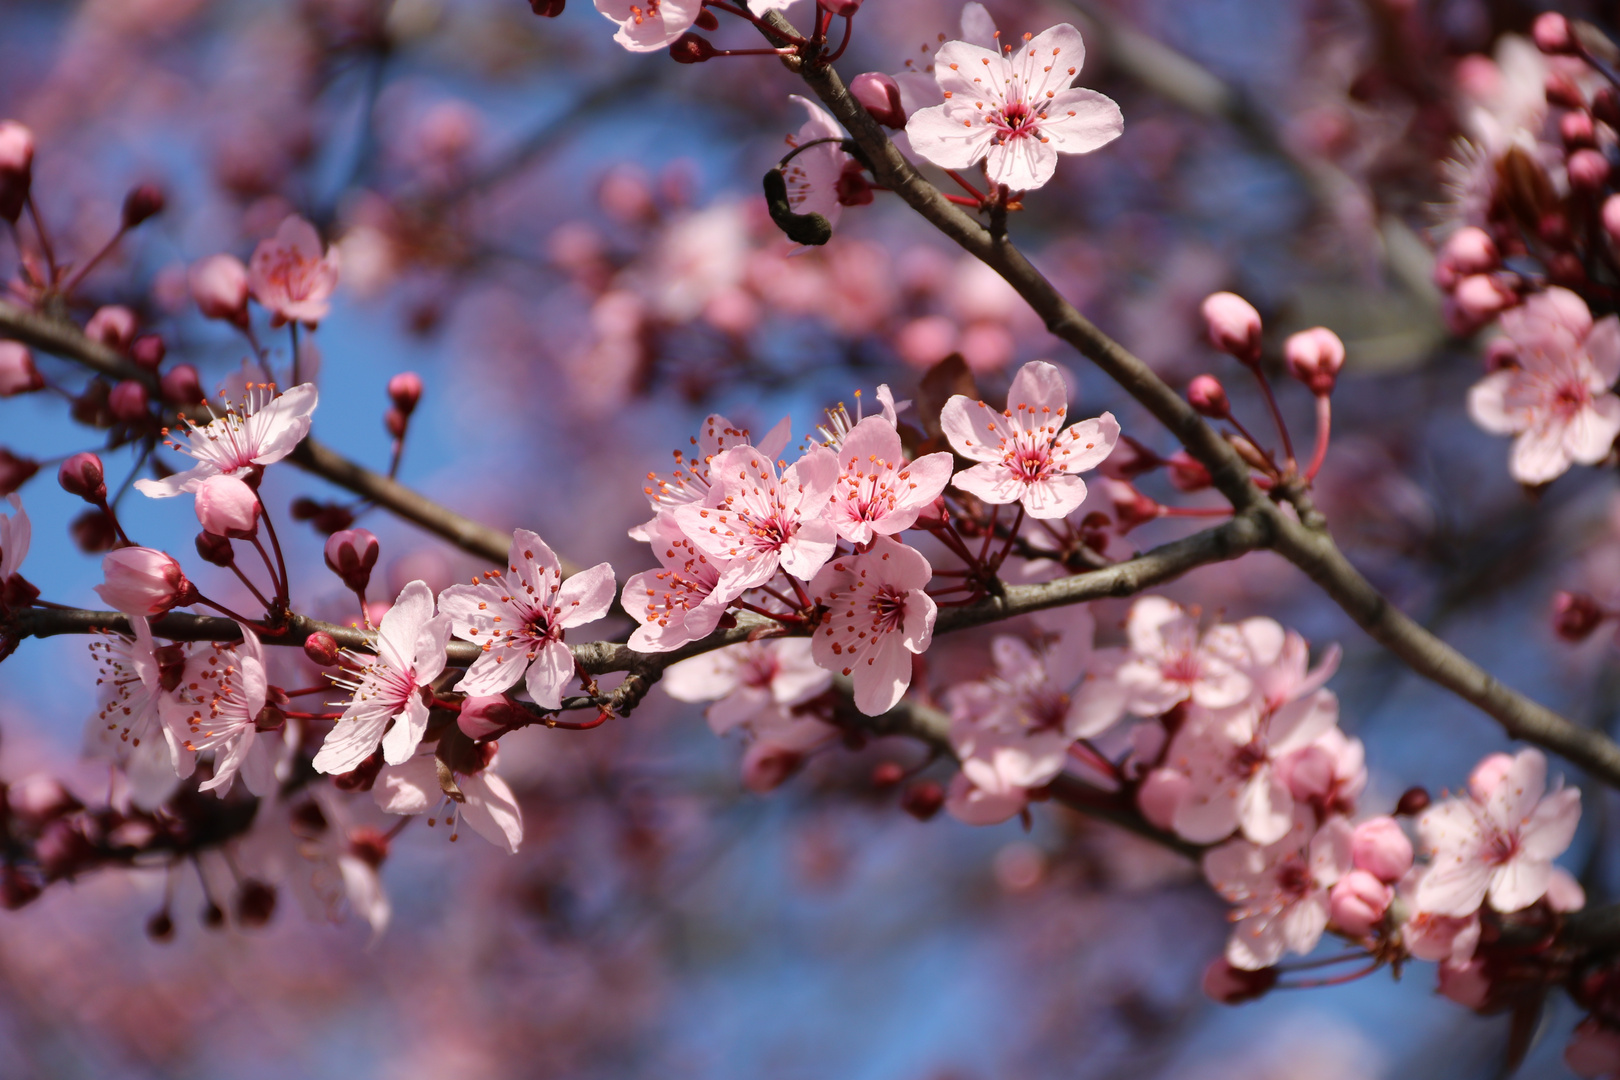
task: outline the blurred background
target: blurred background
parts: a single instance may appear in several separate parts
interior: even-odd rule
[[[402,481],[491,526],[534,528],[578,564],[611,559],[621,580],[653,562],[624,532],[647,517],[640,486],[713,410],[761,431],[786,414],[804,439],[827,407],[884,382],[908,399],[928,366],[957,351],[993,400],[1022,361],[1048,358],[1072,373],[1080,416],[1113,409],[1127,432],[1165,455],[1176,448],[1150,419],[1021,308],[1014,294],[889,197],[845,210],[829,246],[800,254],[771,226],[757,183],[805,119],[791,74],[764,56],[685,66],[618,48],[609,22],[579,0],[545,20],[519,0],[8,0],[0,6],[0,116],[25,121],[39,138],[34,191],[59,248],[88,253],[103,244],[133,183],[160,184],[169,204],[85,280],[82,311],[124,303],[213,386],[247,355],[235,332],[200,318],[185,289],[185,266],[222,250],[244,258],[292,212],[313,220],[341,254],[341,286],[319,333],[318,438],[377,470],[388,466],[386,378],[413,369],[428,386],[404,453]],[[204,927],[198,877],[140,870],[88,876],[0,919],[0,1074],[9,1077],[848,1077],[854,1080],[970,1080],[1006,1077],[1493,1077],[1507,1028],[1436,997],[1427,967],[1225,1009],[1203,999],[1198,977],[1225,937],[1225,910],[1186,861],[1060,807],[1038,806],[1032,829],[915,820],[869,778],[878,762],[921,763],[918,746],[884,741],[824,754],[770,796],[742,789],[737,746],[711,736],[698,709],[656,691],[632,717],[587,733],[530,729],[502,741],[502,770],[522,799],[528,836],[517,856],[413,823],[381,870],[395,913],[385,933],[283,900],[266,928]],[[1204,370],[1226,377],[1239,416],[1263,415],[1228,362],[1201,343],[1197,305],[1211,290],[1237,289],[1266,314],[1268,340],[1324,323],[1350,346],[1319,498],[1345,548],[1404,608],[1509,683],[1582,722],[1614,725],[1613,639],[1562,644],[1547,625],[1552,591],[1578,587],[1620,601],[1620,522],[1610,473],[1584,469],[1531,499],[1506,475],[1506,445],[1467,422],[1463,396],[1482,371],[1477,348],[1447,335],[1430,275],[1432,236],[1457,211],[1442,168],[1485,81],[1525,79],[1515,39],[1547,5],[1511,0],[1009,0],[988,5],[1005,35],[1073,20],[1089,46],[1081,81],[1122,103],[1126,134],[1100,153],[1070,159],[1012,220],[1012,235],[1080,308],[1178,386]],[[1502,736],[1487,718],[1404,672],[1282,561],[1264,554],[1194,573],[1165,591],[1230,619],[1264,613],[1348,654],[1336,679],[1345,729],[1366,741],[1372,784],[1363,807],[1386,812],[1406,786],[1455,787]],[[48,771],[95,799],[107,769],[79,758],[95,669],[80,638],[30,641],[0,668],[0,777]],[[68,526],[83,507],[49,482],[52,458],[99,445],[48,392],[0,401],[0,446],[49,465],[22,490],[36,533],[25,571],[51,601],[95,607],[100,558],[77,550]],[[920,68],[961,15],[955,0],[866,0],[842,73]],[[483,568],[474,558],[376,511],[362,521],[382,538],[388,595],[416,577],[440,588]],[[342,614],[346,594],[320,567],[321,535],[285,524],[300,610]],[[1592,789],[1574,855],[1593,903],[1611,898],[1616,867],[1600,852],[1613,801]],[[144,544],[190,552],[190,509],[132,496],[119,509]],[[990,668],[984,637],[964,636],[929,652],[931,670],[969,678]],[[1555,1077],[1574,1010],[1562,1004],[1522,1074]],[[270,505],[341,496],[306,474],[280,468],[267,478]],[[1279,394],[1299,443],[1311,429],[1311,395],[1284,378]],[[1113,539],[1121,557],[1192,529],[1170,520]],[[142,932],[172,886],[177,934],[161,945]],[[1150,478],[1142,489],[1167,503],[1210,503]],[[78,389],[83,373],[41,356],[53,384]],[[715,43],[756,48],[743,23],[729,19]],[[128,451],[107,453],[109,487],[136,468]],[[1124,606],[1101,604],[1098,624],[1117,639]],[[1602,24],[1612,4],[1556,5]],[[0,237],[0,271],[15,273],[16,251]]]

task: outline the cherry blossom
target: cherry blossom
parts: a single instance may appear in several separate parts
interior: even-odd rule
[[[640,624],[629,640],[630,648],[645,652],[667,652],[712,633],[734,596],[717,588],[722,571],[730,561],[699,549],[668,516],[662,516],[645,526],[654,552],[663,568],[634,575],[625,582],[621,601],[626,612]]]
[[[1044,361],[1026,363],[1011,382],[1005,411],[999,414],[985,403],[956,394],[947,401],[939,421],[953,449],[962,456],[980,463],[954,476],[953,485],[993,505],[1019,502],[1030,515],[1039,519],[1063,518],[1080,506],[1086,495],[1086,484],[1076,474],[1099,466],[1112,452],[1119,436],[1119,426],[1111,412],[1062,428],[1067,411],[1067,390],[1061,371]]]
[[[146,617],[132,616],[133,638],[110,633],[89,646],[99,665],[96,683],[99,709],[90,722],[87,742],[97,751],[121,766],[129,780],[131,803],[147,811],[161,805],[176,789],[181,776],[178,766],[184,755],[163,722],[162,710],[170,695],[164,689],[163,668]]]
[[[103,558],[104,583],[93,587],[103,600],[115,609],[133,616],[160,616],[175,606],[196,603],[197,592],[173,557],[157,549],[130,547],[113,551]]]
[[[1253,691],[1254,683],[1247,671],[1251,658],[1246,640],[1234,626],[1216,626],[1201,635],[1197,618],[1169,600],[1155,596],[1142,597],[1133,604],[1126,622],[1128,649],[1118,656],[1117,679],[1126,690],[1125,708],[1139,716],[1156,716],[1185,700],[1209,709],[1225,709],[1244,702]]]
[[[465,769],[448,766],[436,755],[434,745],[421,745],[413,756],[403,763],[385,766],[380,772],[372,793],[377,805],[387,813],[409,815],[432,813],[431,824],[441,817],[449,823],[453,840],[459,823],[464,821],[472,830],[496,846],[515,854],[524,836],[521,810],[507,783],[493,773],[497,758],[497,745],[492,742],[470,747]],[[449,793],[441,782],[441,771],[451,776],[457,793]]]
[[[846,167],[855,160],[837,144],[825,142],[794,154],[784,171],[789,204],[794,212],[800,214],[819,214],[835,227],[841,213],[840,180]],[[820,140],[844,138],[844,133],[833,117],[818,105],[800,95],[790,95],[790,99],[804,107],[808,118],[795,135],[788,138],[789,146],[798,147]]]
[[[522,678],[534,702],[543,708],[558,709],[563,689],[575,671],[573,657],[563,640],[566,629],[593,622],[607,613],[616,592],[612,567],[604,561],[563,581],[559,561],[550,547],[535,532],[515,529],[508,557],[509,574],[487,573],[480,584],[452,586],[441,594],[440,611],[451,619],[455,636],[481,646],[484,652],[457,685],[457,690],[483,697],[503,692]]]
[[[778,476],[777,467],[755,446],[737,446],[720,454],[711,464],[712,486],[703,503],[676,506],[673,517],[684,533],[702,550],[731,560],[722,574],[720,588],[742,590],[766,583],[780,569],[801,580],[810,580],[836,549],[836,529],[822,517],[838,477],[838,457],[824,447],[816,446]]]
[[[1472,795],[1445,800],[1429,808],[1418,820],[1419,835],[1431,862],[1415,893],[1419,909],[1464,918],[1487,902],[1495,911],[1514,912],[1529,906],[1545,895],[1552,877],[1552,860],[1569,846],[1580,817],[1580,790],[1560,787],[1545,796],[1546,759],[1537,749],[1526,749],[1515,756],[1511,768],[1482,799]]]
[[[906,133],[915,152],[944,169],[966,169],[983,160],[990,181],[1020,192],[1042,187],[1055,172],[1058,153],[1087,153],[1107,144],[1123,132],[1123,118],[1117,103],[1094,91],[1070,86],[1084,61],[1085,50],[1079,31],[1065,22],[1025,40],[1021,49],[1012,56],[962,40],[942,44],[934,61],[934,76],[946,100],[942,104],[919,110],[908,119]]]
[[[813,639],[815,661],[828,670],[839,671],[853,680],[855,705],[866,715],[881,715],[897,703],[911,683],[913,657],[928,649],[937,613],[936,603],[922,591],[932,576],[932,568],[920,553],[886,537],[877,537],[865,554],[840,557],[822,568],[810,584],[811,593],[828,611]]]
[[[691,28],[702,9],[701,0],[594,0],[597,11],[619,26],[613,39],[630,52],[655,52],[666,48]]]
[[[954,465],[952,454],[940,451],[906,463],[900,437],[892,420],[880,415],[861,419],[841,440],[838,452],[839,477],[825,515],[841,537],[856,545],[870,543],[875,535],[893,536],[914,525],[919,514],[933,503],[950,480]]]
[[[1469,413],[1475,423],[1492,434],[1517,435],[1510,456],[1510,474],[1522,484],[1542,484],[1557,478],[1573,464],[1595,465],[1609,454],[1620,427],[1620,399],[1610,389],[1620,376],[1620,318],[1610,315],[1594,323],[1586,304],[1572,292],[1556,287],[1527,299],[1523,305],[1502,315],[1501,324],[1517,364],[1494,372],[1473,387],[1468,396]]]
[[[136,479],[135,487],[148,497],[163,498],[195,491],[205,479],[217,475],[241,476],[284,459],[308,434],[318,395],[315,385],[306,383],[278,395],[271,384],[249,383],[240,406],[227,400],[224,413],[199,426],[187,418],[188,431],[181,436],[183,441],[168,440],[167,446],[198,461],[190,470],[161,479]]]
[[[1315,830],[1313,815],[1301,812],[1283,838],[1265,847],[1239,838],[1212,849],[1203,856],[1204,873],[1217,892],[1236,907],[1231,916],[1234,922],[1225,957],[1235,968],[1254,971],[1274,965],[1287,950],[1303,955],[1314,949],[1329,921],[1329,889],[1351,868],[1350,827],[1341,817],[1331,819]]]
[[[741,763],[741,779],[747,789],[758,794],[769,792],[782,784],[796,771],[810,753],[837,740],[840,734],[839,729],[811,714],[773,706],[756,716],[748,726],[751,738]]]
[[[391,905],[378,871],[388,852],[389,843],[380,830],[356,823],[344,802],[332,788],[316,786],[311,799],[288,807],[288,828],[297,841],[297,851],[307,868],[307,875],[295,875],[294,880],[306,889],[308,898],[329,921],[340,922],[346,909],[371,925],[374,942],[391,922]]]
[[[13,493],[6,497],[13,511],[11,515],[0,514],[0,591],[18,573],[30,547],[32,530],[30,521],[19,496]]]
[[[379,623],[376,657],[344,649],[344,656],[352,668],[332,681],[352,691],[352,698],[312,763],[317,772],[336,774],[351,771],[382,744],[385,762],[398,765],[409,759],[427,726],[429,711],[422,692],[443,671],[452,623],[450,615],[435,615],[432,592],[423,580],[409,582]]]
[[[670,696],[685,702],[715,701],[706,712],[711,729],[719,736],[740,726],[751,727],[776,721],[775,713],[787,713],[828,691],[833,675],[815,662],[810,641],[802,637],[741,643],[676,663],[668,668],[661,683]]]
[[[266,795],[275,788],[274,761],[257,739],[259,718],[266,707],[269,689],[262,643],[253,629],[238,623],[244,641],[233,649],[212,648],[197,652],[186,667],[183,695],[164,711],[171,736],[191,754],[214,752],[213,775],[198,785],[200,791],[214,791],[223,799],[240,771],[249,790],[256,795]]]
[[[330,299],[337,285],[339,256],[336,248],[325,250],[318,232],[308,221],[294,215],[284,219],[274,237],[260,242],[249,260],[249,283],[254,299],[271,312],[274,325],[297,321],[312,326],[326,317],[330,308]]]
[[[1028,806],[1027,792],[1021,788],[1011,788],[1004,790],[982,788],[976,785],[962,772],[958,772],[948,787],[945,808],[952,817],[965,824],[976,826],[994,825],[1009,820]]]
[[[661,515],[683,505],[702,503],[710,493],[710,464],[723,451],[742,445],[752,445],[750,431],[738,427],[722,415],[712,413],[704,421],[697,436],[690,438],[690,445],[695,448],[691,456],[678,449],[674,451],[675,467],[666,478],[649,471],[644,492],[655,515],[652,520],[631,530],[629,534],[632,539],[651,542],[653,527]],[[760,453],[774,459],[785,448],[790,437],[789,421],[784,417],[758,444]]]

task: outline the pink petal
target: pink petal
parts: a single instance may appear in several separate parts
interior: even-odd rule
[[[616,591],[614,572],[608,563],[604,562],[576,574],[562,583],[557,595],[556,605],[558,612],[557,625],[564,628],[587,624],[603,617],[611,607]]]
[[[553,640],[541,648],[535,660],[530,663],[525,676],[525,685],[534,702],[542,708],[555,709],[560,706],[562,692],[575,672],[572,654],[565,644]]]
[[[1062,153],[1088,153],[1110,143],[1123,133],[1124,122],[1120,106],[1109,97],[1088,89],[1075,88],[1059,92],[1046,106],[1047,119],[1041,123],[1041,134],[1049,138],[1054,149]]]

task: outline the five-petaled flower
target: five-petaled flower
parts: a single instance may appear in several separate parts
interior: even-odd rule
[[[440,595],[440,611],[452,620],[454,636],[476,643],[484,650],[455,688],[473,696],[498,695],[522,679],[535,703],[550,710],[560,707],[563,689],[574,672],[574,658],[564,642],[564,630],[603,618],[612,603],[616,589],[612,567],[605,561],[562,581],[560,562],[550,547],[534,532],[515,529],[508,557],[509,574],[487,573],[480,584],[452,586]]]
[[[134,638],[109,634],[89,646],[98,663],[97,692],[100,707],[91,722],[90,743],[123,769],[129,781],[131,801],[138,807],[149,810],[163,804],[181,779],[177,768],[184,758],[189,772],[189,761],[163,723],[163,709],[172,696],[164,690],[162,665],[146,617],[131,617]]]
[[[818,665],[852,679],[855,705],[866,715],[882,715],[898,702],[912,682],[912,658],[928,649],[937,613],[936,603],[922,591],[933,575],[929,563],[920,553],[887,537],[877,537],[865,554],[841,557],[826,565],[811,582],[811,593],[828,611],[813,637],[813,654]]]
[[[271,313],[274,325],[297,321],[312,326],[327,316],[338,279],[338,253],[336,248],[325,250],[319,235],[309,222],[295,215],[283,220],[275,236],[259,243],[249,261],[249,285],[254,298]]]
[[[232,650],[215,647],[197,652],[187,665],[181,693],[165,711],[169,730],[189,754],[183,772],[189,773],[189,755],[213,750],[213,775],[198,785],[200,791],[215,791],[223,799],[240,771],[249,790],[256,795],[266,795],[275,789],[274,762],[258,739],[258,725],[268,700],[268,683],[263,646],[252,629],[238,622],[244,641]]]
[[[218,475],[241,476],[284,459],[308,434],[318,395],[315,385],[304,383],[278,395],[271,384],[249,383],[240,406],[226,401],[225,413],[200,426],[186,418],[189,429],[178,442],[171,437],[166,445],[198,462],[189,470],[161,479],[136,479],[135,487],[148,497],[163,498],[195,491],[205,479]]]
[[[1319,830],[1313,829],[1314,814],[1302,809],[1283,838],[1263,847],[1238,838],[1204,853],[1203,867],[1207,880],[1227,900],[1236,906],[1225,958],[1237,969],[1257,970],[1274,965],[1286,950],[1303,955],[1314,949],[1329,922],[1329,888],[1351,869],[1351,826],[1341,817],[1330,818]]]
[[[640,624],[629,640],[630,648],[645,652],[667,652],[703,637],[712,632],[734,596],[718,588],[721,572],[730,561],[699,549],[666,514],[645,526],[655,555],[662,567],[634,575],[623,585],[622,604],[626,612]]]
[[[1026,40],[1018,52],[1008,55],[963,41],[950,41],[941,46],[934,61],[934,74],[945,102],[916,111],[905,128],[913,150],[943,169],[965,169],[983,160],[989,181],[1019,192],[1039,188],[1049,181],[1055,170],[1058,153],[1087,153],[1107,144],[1123,132],[1123,116],[1116,102],[1092,90],[1070,87],[1084,61],[1085,51],[1080,32],[1065,22]]]
[[[1022,366],[1009,389],[1006,410],[999,412],[983,402],[958,394],[949,399],[941,412],[941,426],[955,452],[980,463],[955,475],[952,484],[992,505],[1020,502],[1029,515],[1038,519],[1061,519],[1079,507],[1086,497],[1086,484],[1077,474],[1100,465],[1112,453],[1119,436],[1119,426],[1111,412],[1063,428],[1067,410],[1067,391],[1061,372],[1048,362],[1034,361]]]
[[[515,854],[523,838],[522,812],[508,784],[493,773],[497,758],[497,743],[490,742],[474,745],[452,738],[452,746],[456,751],[454,763],[446,763],[438,744],[420,746],[408,761],[383,767],[373,788],[373,799],[384,812],[405,815],[431,813],[430,826],[441,817],[450,825],[453,840],[462,821],[491,843]],[[452,790],[446,790],[444,779],[450,778]]]
[[[932,453],[910,462],[905,461],[900,436],[893,422],[881,415],[864,418],[844,435],[837,454],[840,471],[826,514],[841,537],[856,545],[869,543],[876,535],[893,536],[914,525],[919,514],[934,502],[951,478],[954,458],[947,452]]]

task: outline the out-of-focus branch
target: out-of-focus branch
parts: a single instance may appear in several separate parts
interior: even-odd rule
[[[88,337],[72,322],[38,313],[0,299],[0,337],[17,340],[40,350],[75,362],[111,379],[138,381],[150,391],[158,391],[158,376],[138,366],[106,345]]]

